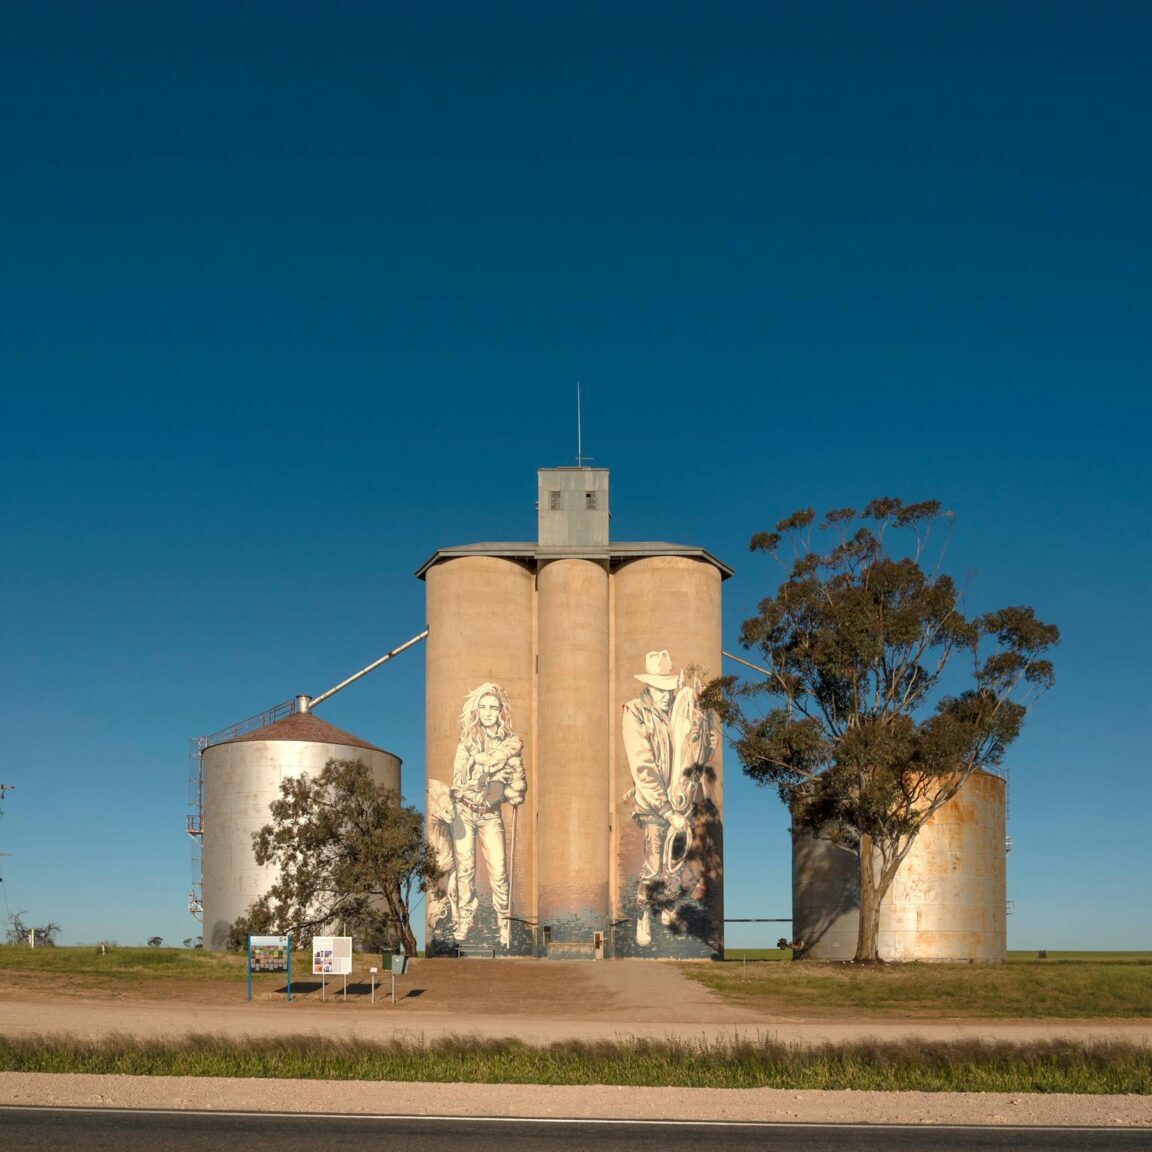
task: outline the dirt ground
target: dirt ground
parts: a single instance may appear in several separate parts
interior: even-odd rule
[[[244,1037],[335,1034],[357,1038],[425,1040],[445,1034],[519,1038],[539,1045],[562,1039],[607,1040],[630,1037],[769,1037],[798,1044],[875,1037],[1038,1039],[1059,1036],[1152,1044],[1152,1021],[872,1020],[796,1017],[730,1003],[683,975],[680,965],[639,961],[544,963],[529,960],[467,961],[415,959],[397,983],[397,1003],[390,1003],[390,976],[379,980],[373,1004],[367,970],[349,976],[346,997],[342,978],[329,979],[323,992],[313,977],[294,981],[288,1003],[283,976],[256,977],[250,1003],[244,983],[184,980],[124,981],[0,972],[0,1033],[7,1035],[65,1034],[97,1038],[114,1032],[141,1037],[175,1037],[196,1033]],[[242,1081],[46,1075],[3,1073],[0,1077],[0,1104],[37,1104],[469,1115],[523,1115],[890,1123],[1073,1124],[1152,1126],[1152,1099],[1146,1097],[1020,1096],[946,1094],[493,1086]]]

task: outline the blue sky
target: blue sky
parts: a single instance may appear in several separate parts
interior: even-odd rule
[[[186,742],[301,692],[319,693],[423,628],[423,587],[412,572],[441,545],[534,536],[535,469],[575,460],[574,387],[583,381],[585,453],[612,470],[613,538],[697,543],[735,567],[724,604],[726,647],[776,577],[770,560],[746,553],[747,538],[799,507],[861,506],[874,495],[940,500],[957,515],[948,568],[969,580],[972,611],[1026,602],[1063,630],[1056,680],[1011,752],[1010,947],[1152,948],[1147,701],[1150,410],[1152,9],[1141,3],[885,3],[520,5],[0,4],[0,456],[4,492],[0,782],[15,784],[0,822],[4,906],[63,924],[65,942],[189,936]],[[727,757],[727,915],[790,915],[788,820],[775,798],[746,782]],[[409,797],[423,792],[423,656],[416,650],[322,705],[323,717],[403,756]],[[772,925],[730,932],[731,944],[774,942]]]

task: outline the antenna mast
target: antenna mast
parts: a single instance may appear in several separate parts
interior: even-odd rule
[[[577,390],[577,456],[576,461],[577,467],[584,467],[586,463],[591,461],[591,457],[584,457],[582,451],[582,422],[581,399],[581,386],[579,381],[577,381],[576,392]]]
[[[577,380],[577,438],[578,442],[577,461],[577,467],[582,466],[583,461],[582,452],[582,425],[581,402],[581,393],[580,382]]]

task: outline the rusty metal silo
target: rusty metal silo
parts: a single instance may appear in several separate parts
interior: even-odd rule
[[[883,960],[1003,962],[1006,956],[1006,875],[1005,780],[993,774],[979,771],[969,778],[956,796],[925,824],[884,899],[880,918],[879,953]],[[800,832],[793,837],[793,939],[804,944],[799,956],[820,960],[848,960],[854,956],[858,929],[858,864],[855,852],[819,837]]]

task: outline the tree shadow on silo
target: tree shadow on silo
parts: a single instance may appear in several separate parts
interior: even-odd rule
[[[812,958],[815,952],[820,959],[849,959],[854,956],[859,914],[859,860],[855,848],[803,830],[792,828],[793,849],[792,862],[794,960]]]
[[[723,826],[719,811],[712,799],[708,797],[697,805],[692,842],[686,853],[685,872],[690,881],[685,900],[676,908],[676,919],[670,927],[672,933],[696,938],[717,958],[721,950],[723,907],[722,901],[723,881]]]

